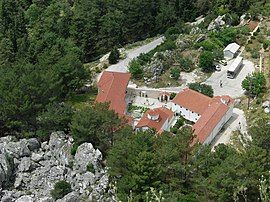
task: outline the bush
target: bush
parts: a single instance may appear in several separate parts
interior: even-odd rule
[[[180,69],[176,67],[172,68],[170,73],[171,73],[172,78],[176,80],[179,78],[180,74]]]
[[[129,64],[129,71],[132,75],[133,78],[138,79],[142,78],[143,74],[143,71],[142,66],[138,60],[133,59]]]
[[[176,49],[177,46],[176,45],[174,41],[170,39],[166,39],[165,41],[154,49],[154,53],[157,52],[163,52],[167,50],[171,50]]]
[[[95,171],[94,167],[92,163],[89,163],[87,166],[87,171],[92,172],[90,173],[95,173]]]
[[[205,51],[214,51],[212,50],[216,49],[216,45],[210,41],[208,40],[206,40],[202,42],[198,45],[202,46]]]
[[[170,98],[170,100],[174,99],[174,97],[178,94],[174,93],[171,93]]]
[[[140,64],[143,65],[144,65],[151,61],[151,55],[146,53],[145,55],[145,53],[141,53],[137,59]]]
[[[264,40],[263,43],[263,48],[266,49],[270,46],[270,40]]]
[[[176,134],[178,130],[176,127],[173,127],[169,130],[173,133]]]
[[[178,129],[181,127],[185,124],[185,119],[181,116],[180,116],[176,123],[174,127],[176,127]]]
[[[214,64],[213,66],[214,58],[213,53],[208,51],[205,51],[201,53],[200,58],[199,65],[202,69],[203,71],[208,72],[212,71],[215,69],[213,68]]]
[[[71,185],[67,182],[62,180],[62,181],[55,182],[57,183],[54,185],[54,189],[51,191],[51,195],[55,200],[63,198],[64,196],[72,191],[71,189]]]
[[[110,64],[115,64],[119,61],[120,55],[120,53],[118,49],[116,48],[114,48],[111,52],[108,59]]]
[[[251,54],[252,58],[256,59],[260,57],[260,55],[259,50],[255,49],[253,50],[251,50]]]
[[[247,91],[247,92],[250,97],[254,97],[259,95],[264,92],[265,92],[266,88],[266,79],[263,73],[255,72],[256,73],[252,73],[252,75],[248,75],[242,82],[242,88]]]
[[[75,143],[75,144],[72,145],[71,151],[71,155],[75,156],[77,150],[79,146],[79,145]]]
[[[169,38],[173,40],[177,38],[177,36],[182,32],[178,29],[180,28],[174,27],[170,27],[170,29],[169,27],[165,33],[165,35],[166,39],[170,39]]]
[[[192,83],[188,84],[189,88],[196,91],[201,93],[207,96],[212,97],[213,97],[214,93],[212,86],[205,84],[195,83]]]

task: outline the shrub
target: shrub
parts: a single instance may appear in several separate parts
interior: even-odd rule
[[[263,43],[263,48],[266,49],[270,46],[270,40],[264,40]]]
[[[208,40],[206,40],[202,42],[201,41],[200,46],[202,46],[204,50],[209,51],[213,51],[216,47],[216,45],[210,41]]]
[[[120,53],[118,49],[116,48],[114,48],[111,52],[108,59],[110,64],[115,64],[119,61],[120,55]]]
[[[209,72],[214,70],[213,66],[214,58],[213,53],[212,53],[208,51],[205,51],[201,53],[200,58],[199,65],[202,69],[203,71],[208,72]]]
[[[94,167],[92,163],[89,163],[87,166],[87,171],[91,172],[92,173],[96,172],[95,171]]]
[[[167,50],[171,50],[176,49],[176,45],[174,41],[170,39],[167,39],[160,45],[156,47],[158,48],[154,49],[156,53],[157,52],[163,52]]]
[[[190,83],[189,85],[188,83],[189,88],[196,91],[201,93],[210,97],[213,97],[214,92],[212,86],[206,84],[194,83]]]
[[[180,116],[176,123],[174,127],[176,127],[178,129],[185,124],[185,119],[181,116]]]
[[[139,63],[142,65],[144,65],[148,63],[151,59],[151,55],[146,53],[145,55],[145,53],[141,53],[138,58],[137,58]]]
[[[170,27],[170,29],[169,27],[165,33],[165,34],[166,39],[170,39],[169,38],[173,40],[177,38],[177,37],[181,32],[179,28],[175,27]]]
[[[246,76],[246,77],[242,82],[242,88],[247,91],[247,92],[250,97],[254,97],[257,96],[265,91],[266,87],[266,79],[263,73],[256,72],[251,75]]]
[[[71,155],[75,156],[73,155],[75,155],[77,150],[79,146],[79,145],[75,143],[75,144],[72,145],[71,151]]]
[[[176,134],[178,130],[176,127],[173,127],[169,130],[173,133]]]
[[[259,50],[255,49],[256,50],[251,50],[251,54],[252,58],[256,59],[260,57],[260,55]]]
[[[133,78],[138,79],[142,78],[143,74],[143,71],[142,66],[138,60],[133,59],[129,64],[129,71],[132,75]]]
[[[171,73],[172,78],[176,80],[179,78],[180,74],[180,69],[176,67],[172,68],[170,73]]]
[[[62,180],[55,183],[57,184],[54,185],[54,189],[51,191],[51,195],[55,200],[63,198],[64,196],[72,191],[71,189],[71,185],[67,182]]]
[[[178,94],[174,93],[171,93],[170,98],[170,100],[174,99],[174,97]]]

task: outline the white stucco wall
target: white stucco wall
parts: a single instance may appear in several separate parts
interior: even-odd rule
[[[170,131],[170,129],[175,118],[174,115],[170,121],[169,122],[168,118],[162,127],[163,130],[166,131]]]
[[[223,116],[219,123],[216,126],[213,130],[211,134],[208,137],[203,144],[205,145],[206,144],[210,144],[217,135],[224,125],[231,117],[233,113],[233,106],[232,104],[226,113],[225,116]]]
[[[172,111],[176,113],[178,113],[186,119],[193,122],[197,122],[200,117],[200,115],[185,108],[180,106],[181,105],[178,105],[174,103],[172,105]]]

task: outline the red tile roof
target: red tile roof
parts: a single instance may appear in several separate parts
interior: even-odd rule
[[[99,92],[96,99],[96,102],[102,102],[100,103],[106,102],[110,103],[110,107],[109,108],[113,110],[120,115],[124,115],[126,111],[126,103],[125,99],[126,91],[127,86],[130,79],[131,75],[130,73],[112,72],[108,71],[104,71],[98,83],[98,86]]]
[[[213,99],[209,97],[191,89],[187,88],[185,89],[176,95],[176,97],[171,101],[174,103],[179,105],[196,113],[201,115],[208,107],[209,103]]]
[[[214,129],[227,112],[229,108],[234,102],[234,101],[231,97],[227,96],[217,96],[212,99],[212,100],[209,105],[209,106],[201,116],[197,122],[193,125],[194,132],[197,136],[194,141],[193,144],[198,141],[201,143],[205,143],[204,142]]]
[[[136,126],[136,128],[147,127],[154,129],[159,133],[163,132],[162,128],[166,120],[171,120],[174,114],[172,111],[164,107],[159,107],[161,108],[152,109],[145,112],[143,116],[139,122]],[[148,115],[153,116],[159,115],[158,119],[156,120],[152,120],[148,118]]]

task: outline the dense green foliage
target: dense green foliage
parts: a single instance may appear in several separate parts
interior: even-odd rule
[[[261,93],[263,93],[266,89],[266,79],[263,73],[256,72],[251,75],[248,75],[242,82],[242,88],[246,90],[249,96],[253,97],[257,96]]]
[[[51,192],[51,195],[55,200],[63,198],[64,196],[72,191],[71,186],[68,182],[61,180],[63,181],[59,181],[55,183],[54,188]]]
[[[175,124],[170,130],[172,133],[176,134],[180,128],[180,127],[184,126],[185,122],[185,119],[181,116],[180,116]]]
[[[117,182],[117,196],[126,202],[131,189],[135,201],[144,201],[151,187],[163,191],[166,201],[245,201],[246,197],[250,201],[256,201],[260,198],[259,181],[262,175],[269,179],[270,145],[269,119],[259,117],[248,132],[253,142],[245,141],[245,145],[237,150],[230,146],[220,145],[212,153],[210,147],[201,147],[199,151],[190,147],[193,137],[190,128],[182,126],[182,120],[177,122],[175,134],[165,133],[157,137],[153,131],[134,133],[130,127],[122,128],[120,119],[115,112],[108,110],[108,106],[103,104],[86,107],[84,110],[75,110],[64,103],[67,98],[77,93],[89,76],[89,72],[84,68],[83,63],[91,61],[115,47],[120,47],[127,43],[164,33],[167,38],[164,43],[148,53],[142,55],[130,64],[129,70],[135,78],[143,78],[142,66],[148,63],[156,52],[176,49],[175,39],[180,33],[189,33],[189,27],[183,25],[187,21],[192,21],[196,16],[210,14],[200,26],[204,27],[218,15],[226,14],[226,18],[232,25],[237,24],[240,15],[248,10],[255,20],[260,12],[268,16],[270,5],[267,1],[245,0],[218,0],[214,1],[202,0],[133,0],[129,1],[119,0],[49,0],[45,1],[35,0],[0,0],[0,134],[15,134],[21,136],[29,135],[46,139],[51,131],[58,130],[70,131],[76,141],[70,152],[74,155],[79,145],[84,142],[90,142],[102,151],[105,155],[112,179]],[[200,57],[200,67],[205,71],[213,71],[213,61],[222,58],[221,49],[229,43],[238,40],[239,31],[246,36],[248,32],[245,28],[226,28],[209,34],[207,40],[198,44],[204,49]],[[265,78],[259,73],[246,78],[241,86],[252,96],[258,96],[265,88]],[[70,184],[64,181],[58,181],[51,192],[54,199],[61,198],[72,190]],[[182,70],[189,71],[193,65],[191,59],[181,57],[178,61]],[[196,89],[205,94],[212,96],[212,91],[208,87],[194,84]],[[119,54],[112,50],[111,63],[115,63],[119,58]],[[92,165],[87,166],[88,171],[94,171]],[[269,42],[265,40],[264,47],[269,46]]]
[[[156,137],[153,131],[144,132],[140,132],[135,135],[131,134],[123,139],[123,137],[115,142],[114,146],[110,151],[107,160],[110,168],[110,173],[113,178],[117,180],[118,196],[121,200],[126,201],[129,191],[132,190],[135,201],[145,200],[145,193],[150,190],[150,187],[160,190],[161,189],[169,195],[165,195],[173,199],[180,199],[182,194],[189,190],[192,183],[192,177],[187,174],[186,166],[191,160],[190,149],[189,144],[192,138],[192,132],[189,128],[178,132],[174,137],[169,134],[164,134],[160,137]],[[183,190],[178,194],[177,190]]]
[[[213,97],[214,93],[212,86],[206,84],[196,83],[192,83],[188,84],[188,86],[189,88],[199,92],[210,97]]]
[[[132,60],[129,64],[129,68],[128,66],[129,71],[131,74],[133,78],[138,79],[142,78],[143,74],[143,69],[141,68],[143,68],[139,60]]]
[[[120,55],[120,53],[118,49],[116,48],[115,48],[110,52],[109,57],[108,59],[110,64],[115,64],[119,61]]]
[[[100,149],[105,154],[108,149],[113,144],[114,138],[114,134],[115,130],[120,126],[121,121],[118,116],[114,111],[108,109],[108,104],[97,104],[87,108],[81,111],[77,111],[74,115],[72,119],[71,126],[71,131],[74,139],[76,143],[80,144],[84,142],[91,142],[95,147]]]
[[[202,70],[206,72],[210,72],[214,70],[214,63],[213,65],[214,60],[214,56],[212,52],[208,51],[203,51],[205,52],[202,52],[200,56],[199,65],[202,69]]]
[[[269,146],[270,135],[269,118],[259,118],[249,130],[249,134],[252,138],[252,142],[247,139],[239,140],[240,146],[236,149],[228,145],[221,144],[216,147],[213,153],[210,146],[201,147],[198,152],[196,148],[189,147],[192,140],[192,131],[188,128],[184,127],[176,131],[175,135],[165,133],[156,137],[153,131],[141,132],[134,134],[129,131],[123,131],[117,139],[114,146],[110,151],[107,159],[112,179],[117,182],[117,197],[123,201],[126,201],[132,191],[132,201],[145,201],[147,194],[153,186],[156,191],[161,191],[165,201],[233,201],[237,200],[241,201],[246,198],[251,201],[256,201],[260,196],[260,192],[259,188],[261,176],[264,175],[267,180],[270,175],[269,159],[270,155]]]
[[[171,72],[171,77],[176,80],[178,80],[178,79],[180,75],[180,69],[176,67],[174,67],[173,69],[172,67],[170,74]]]

